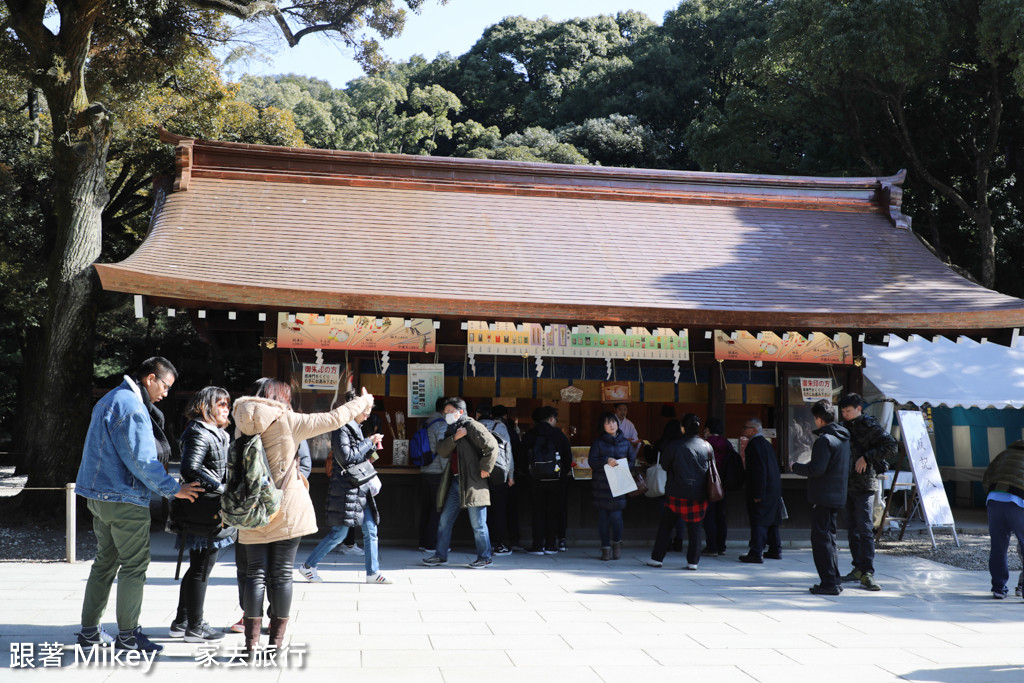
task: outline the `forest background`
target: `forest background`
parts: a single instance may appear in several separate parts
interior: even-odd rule
[[[511,16],[487,28],[467,53],[388,62],[378,41],[398,34],[425,0],[320,0],[302,3],[213,0],[3,0],[0,4],[0,379],[0,443],[33,485],[60,485],[73,479],[82,441],[95,388],[107,388],[149,354],[172,357],[193,385],[244,386],[259,351],[203,343],[185,318],[151,315],[137,321],[129,297],[101,292],[90,263],[123,260],[145,239],[154,200],[173,173],[172,150],[157,138],[158,125],[180,135],[230,141],[336,149],[630,167],[821,176],[887,176],[908,168],[904,205],[917,237],[959,273],[1007,294],[1024,297],[1024,187],[1016,182],[1024,168],[1024,0],[687,0],[658,22],[636,11],[559,21]],[[241,59],[258,57],[260,32],[276,32],[292,46],[309,35],[326,34],[347,48],[368,74],[341,87],[300,75],[229,78]]]

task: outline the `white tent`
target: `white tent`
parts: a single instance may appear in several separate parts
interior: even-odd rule
[[[1024,344],[1020,339],[1012,349],[993,343],[980,344],[964,338],[957,344],[943,337],[933,343],[913,335],[907,342],[894,338],[888,347],[864,345],[866,359],[865,376],[878,390],[881,395],[902,404],[923,404],[986,408],[1024,408]],[[865,386],[865,398],[871,402],[869,387]]]

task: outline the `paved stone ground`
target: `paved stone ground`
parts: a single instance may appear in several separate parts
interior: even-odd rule
[[[456,547],[446,568],[423,568],[415,551],[383,547],[381,561],[394,586],[365,585],[361,558],[331,554],[320,568],[326,582],[312,585],[297,577],[290,635],[293,645],[305,645],[304,665],[253,670],[227,669],[227,656],[207,669],[195,662],[199,647],[164,638],[177,601],[178,585],[173,578],[175,555],[168,535],[156,532],[142,621],[144,629],[167,645],[150,674],[152,681],[259,676],[260,680],[347,681],[613,681],[672,680],[771,682],[815,681],[871,683],[889,681],[1016,683],[1024,679],[1024,599],[992,600],[987,572],[962,570],[915,557],[878,555],[876,576],[885,589],[877,594],[851,588],[835,598],[811,596],[806,588],[817,581],[808,547],[787,547],[782,560],[754,566],[737,562],[738,547],[722,558],[704,558],[695,572],[681,570],[683,556],[673,553],[662,570],[643,566],[647,548],[627,548],[622,561],[599,562],[596,548],[574,548],[557,556],[537,557],[521,554],[498,558],[491,569],[465,569],[472,555]],[[0,562],[0,666],[11,667],[11,645],[73,642],[89,561],[75,564]],[[207,602],[207,618],[225,626],[239,617],[231,552],[214,570]],[[62,669],[29,673],[20,667],[0,676],[5,681],[73,675],[76,681],[124,680],[143,671],[75,664],[69,646]],[[113,630],[114,598],[104,620]],[[230,635],[225,646],[238,645],[241,636]]]

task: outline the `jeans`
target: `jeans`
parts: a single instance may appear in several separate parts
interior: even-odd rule
[[[437,535],[440,513],[437,508],[437,497],[442,475],[441,473],[425,473],[421,475],[423,483],[421,487],[421,519],[419,533],[419,546],[431,551],[437,547]]]
[[[602,548],[610,546],[612,542],[621,542],[623,533],[623,521],[622,510],[606,510],[602,508],[598,508],[598,531]]]
[[[197,626],[203,622],[205,598],[210,574],[218,556],[218,549],[209,547],[201,549],[189,549],[190,565],[182,579],[179,591],[179,600],[177,608],[175,622],[187,622],[191,625]]]
[[[727,523],[727,514],[726,499],[715,502],[710,502],[708,510],[703,523],[707,547],[712,552],[724,553],[726,549],[726,541],[728,528]]]
[[[458,474],[452,478],[441,514],[438,528],[436,556],[443,560],[447,560],[450,545],[453,526],[460,510],[460,484]],[[491,558],[491,547],[487,524],[487,506],[466,508],[473,531],[477,560],[486,560]]]
[[[119,631],[129,631],[139,625],[146,574],[150,560],[150,508],[127,503],[87,499],[87,505],[93,516],[93,526],[97,542],[96,558],[92,566],[86,586],[82,612],[82,627],[98,626],[105,610],[115,574],[118,580],[116,615]]]
[[[245,550],[247,561],[247,573],[242,605],[245,618],[258,618],[263,616],[263,601],[265,593],[269,599],[271,616],[282,618],[289,617],[292,598],[292,574],[300,537],[263,544],[248,544]]]
[[[654,547],[651,558],[657,561],[663,561],[669,547],[673,531],[682,520],[680,515],[673,511],[666,505],[662,509]],[[699,563],[702,522],[681,522],[685,525],[688,541],[686,557],[688,564],[696,565]]]
[[[361,526],[364,538],[364,548],[365,570],[368,577],[377,574],[379,570],[379,560],[377,526],[373,519],[373,515],[366,511]],[[330,551],[343,542],[347,536],[351,527],[340,525],[331,527],[328,533],[320,542],[304,562],[305,566],[316,567]]]
[[[845,510],[848,533],[848,542],[854,568],[859,570],[863,573],[874,573],[873,560],[875,553],[872,515],[875,494],[872,490],[865,492],[848,492]]]
[[[990,547],[989,568],[993,593],[1002,593],[1006,590],[1006,586],[1009,575],[1007,556],[1011,533],[1016,536],[1019,544],[1024,543],[1024,509],[1011,502],[988,500],[987,507],[990,537]]]
[[[840,581],[836,540],[836,533],[838,508],[828,507],[821,505],[813,505],[811,513],[811,537],[812,555],[822,588],[834,588],[840,586]]]

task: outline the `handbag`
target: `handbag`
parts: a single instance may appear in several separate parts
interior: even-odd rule
[[[344,470],[344,477],[347,483],[354,487],[362,486],[378,475],[370,461],[363,461],[358,463],[346,466]]]
[[[636,470],[633,474],[634,482],[636,483],[637,489],[627,494],[628,497],[638,497],[647,494],[648,488],[643,474],[640,470]]]
[[[221,496],[217,494],[204,494],[197,497],[195,501],[179,498],[172,499],[167,522],[167,528],[171,533],[180,534],[188,533],[206,538],[227,538],[233,533],[232,529],[224,526],[221,516]]]
[[[667,474],[660,464],[660,450],[655,464],[649,467],[646,472],[645,482],[647,487],[646,497],[659,497],[664,495],[667,482]]]
[[[724,497],[725,493],[723,485],[717,469],[714,453],[709,444],[707,483],[707,495],[709,502],[716,502],[721,501]]]

